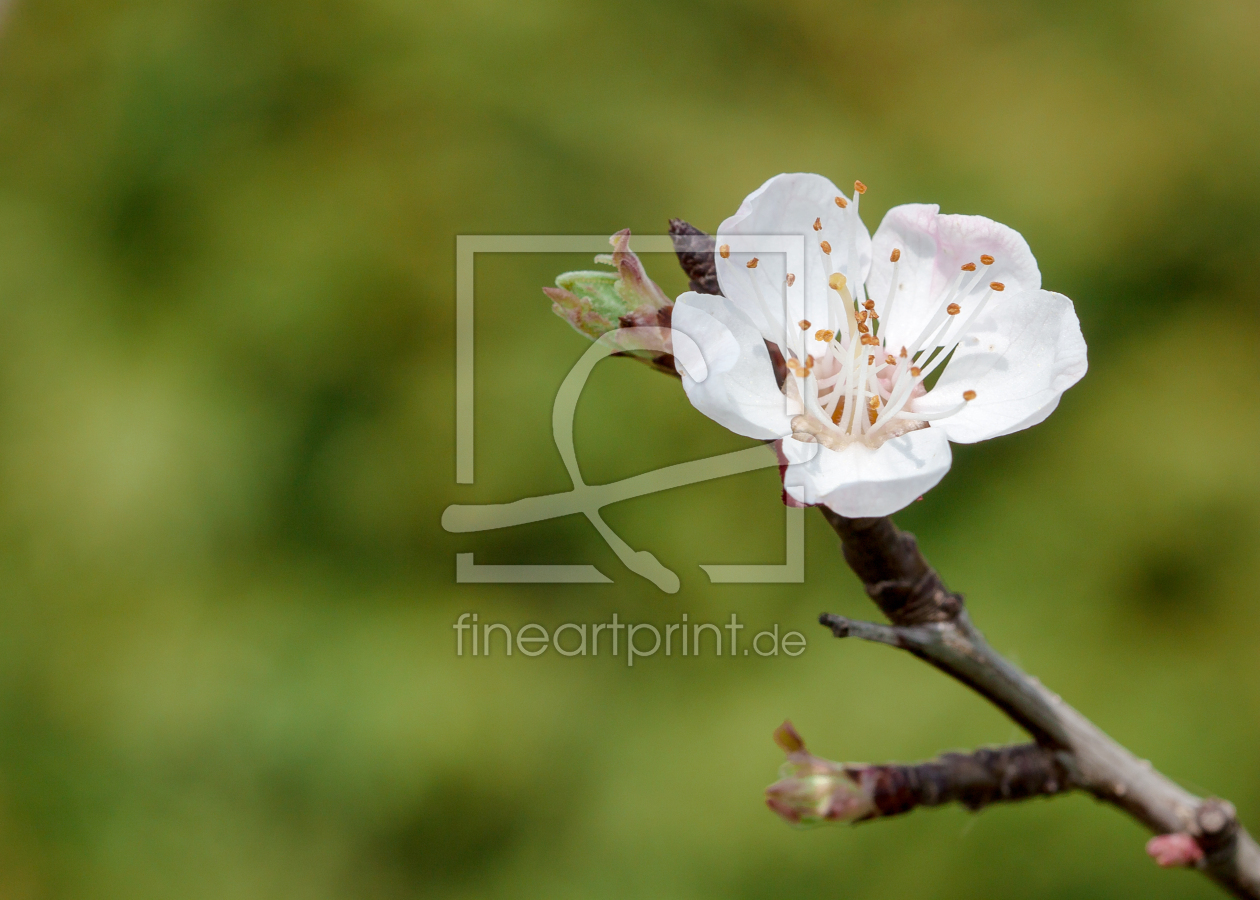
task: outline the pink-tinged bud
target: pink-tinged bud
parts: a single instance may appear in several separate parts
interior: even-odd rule
[[[641,338],[619,339],[617,346],[629,355],[662,367],[667,371],[674,372],[674,363],[657,351],[648,351],[647,346],[668,347],[673,301],[647,275],[640,260],[630,248],[630,233],[627,228],[610,237],[613,253],[595,256],[595,262],[614,267],[616,271],[577,271],[564,273],[556,278],[556,287],[544,287],[543,291],[552,301],[552,311],[592,341],[620,328],[652,329],[655,339],[646,341]]]
[[[792,824],[814,824],[824,822],[853,821],[867,817],[876,811],[870,795],[846,773],[843,765],[814,756],[807,751],[803,741],[790,722],[784,722],[774,733],[775,742],[787,753],[787,759],[780,770],[780,779],[766,789],[766,803],[773,811]]]
[[[1188,833],[1180,832],[1156,836],[1150,839],[1146,846],[1146,851],[1158,865],[1165,868],[1191,866],[1203,859],[1204,852],[1195,839]]]

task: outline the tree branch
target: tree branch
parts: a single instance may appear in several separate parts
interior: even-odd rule
[[[1084,716],[992,649],[968,618],[961,595],[951,592],[920,552],[913,535],[900,531],[888,517],[849,519],[819,507],[842,541],[843,556],[892,625],[857,621],[826,613],[819,620],[838,637],[855,637],[904,649],[985,697],[1031,735],[1036,743],[963,754],[945,754],[933,761],[910,766],[836,767],[805,752],[803,743],[787,723],[775,735],[813,781],[790,778],[767,793],[771,806],[790,816],[799,815],[796,804],[822,803],[821,817],[835,820],[855,813],[869,819],[902,813],[914,808],[956,801],[975,809],[996,802],[1082,789],[1126,812],[1158,834],[1180,836],[1148,851],[1164,864],[1192,864],[1237,897],[1260,900],[1260,847],[1239,823],[1233,806],[1224,800],[1194,796],[1117,743]],[[672,219],[669,226],[679,261],[695,292],[720,294],[713,259],[715,240],[681,219]],[[817,783],[832,784],[829,795],[817,796]],[[778,348],[768,345],[780,364]]]
[[[1194,865],[1237,897],[1260,900],[1260,847],[1239,822],[1231,803],[1194,796],[1117,743],[1079,712],[996,652],[971,623],[960,596],[949,591],[918,550],[913,536],[901,531],[888,519],[846,519],[823,507],[823,514],[840,536],[846,560],[862,580],[868,593],[895,624],[888,627],[824,613],[819,620],[838,637],[855,637],[898,647],[924,660],[988,699],[1033,736],[1042,752],[1052,755],[1066,776],[1058,780],[1060,790],[1069,784],[1125,811],[1158,834],[1184,833],[1193,837],[1205,855]]]

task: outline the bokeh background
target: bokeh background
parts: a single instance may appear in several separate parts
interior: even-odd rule
[[[586,343],[555,316],[538,288],[589,257],[494,256],[477,261],[477,482],[454,481],[454,280],[456,234],[662,232],[670,215],[711,230],[769,175],[801,169],[871,186],[862,206],[870,227],[891,204],[925,201],[1007,222],[1029,238],[1048,286],[1074,297],[1091,350],[1091,371],[1043,426],[958,452],[946,482],[901,516],[994,643],[1133,749],[1191,788],[1231,798],[1252,827],[1260,825],[1260,466],[1260,309],[1255,266],[1260,244],[1260,9],[1252,2],[707,2],[295,0],[13,0],[0,30],[0,896],[19,898],[1106,898],[1217,897],[1196,874],[1160,871],[1143,855],[1144,831],[1115,811],[1078,796],[970,813],[948,808],[855,828],[789,829],[760,800],[782,759],[769,734],[790,717],[820,754],[847,760],[909,760],[1020,736],[979,699],[902,653],[830,640],[812,621],[820,610],[874,615],[818,514],[807,515],[807,582],[797,585],[710,585],[698,564],[783,561],[783,515],[775,472],[763,471],[626,502],[606,512],[615,530],[680,573],[682,591],[668,596],[625,569],[581,518],[454,536],[438,524],[447,504],[498,502],[569,487],[548,426],[553,392]],[[804,631],[811,641],[801,658],[664,658],[456,657],[452,624],[462,611],[507,623],[726,621]],[[577,448],[594,483],[748,445],[692,410],[674,381],[626,359],[597,368],[578,409]],[[486,563],[594,563],[614,581],[602,586],[455,584],[455,553]],[[661,254],[644,261],[668,291],[684,289],[676,264]]]

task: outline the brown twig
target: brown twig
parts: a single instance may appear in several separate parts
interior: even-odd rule
[[[852,637],[887,644],[912,653],[988,699],[1033,736],[1038,747],[1053,757],[1066,774],[1063,784],[1089,791],[1098,799],[1122,809],[1158,834],[1185,833],[1193,836],[1205,854],[1195,866],[1237,897],[1260,900],[1260,847],[1238,821],[1232,804],[1216,799],[1202,799],[1185,790],[1117,743],[1079,712],[992,649],[971,622],[958,595],[950,593],[920,553],[912,536],[899,530],[889,519],[846,519],[824,508],[824,514],[841,538],[845,558],[864,583],[868,594],[886,611],[894,625],[881,625],[824,613],[819,620],[838,637]],[[889,603],[890,598],[911,597],[907,604]]]

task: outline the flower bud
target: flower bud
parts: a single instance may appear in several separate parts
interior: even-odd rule
[[[648,277],[639,257],[629,248],[630,230],[625,228],[609,238],[614,252],[595,256],[595,262],[615,267],[616,271],[576,271],[564,273],[556,278],[556,287],[543,287],[543,291],[552,301],[552,311],[566,321],[576,330],[593,341],[620,328],[659,328],[660,341],[651,342],[658,346],[667,346],[674,301]],[[619,340],[620,350],[672,373],[674,366],[668,355],[646,351],[640,343],[632,345]]]
[[[630,231],[626,228],[609,238],[614,252],[595,256],[595,262],[615,267],[617,272],[597,271],[577,271],[564,273],[557,277],[555,288],[542,288],[553,303],[552,310],[578,331],[593,340],[605,333],[623,327],[668,324],[668,312],[662,321],[660,312],[667,308],[672,309],[672,300],[648,277],[640,260],[629,247]]]
[[[846,772],[843,765],[814,756],[807,751],[803,741],[790,722],[785,722],[775,731],[774,740],[787,752],[787,758],[780,770],[780,779],[766,789],[766,802],[771,809],[791,824],[815,824],[824,822],[855,821],[873,815],[875,806],[868,792]]]

